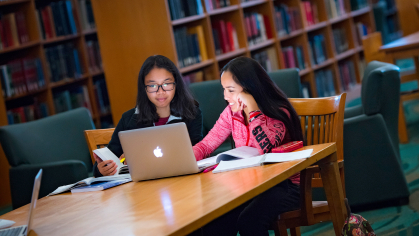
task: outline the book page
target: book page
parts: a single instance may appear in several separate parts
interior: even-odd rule
[[[304,159],[310,157],[313,150],[314,149],[307,149],[309,150],[297,151],[299,152],[281,153],[266,153],[265,156],[263,163],[274,163],[285,162],[295,160]]]
[[[229,161],[221,161],[217,167],[213,170],[213,173],[217,173],[234,170],[252,167],[259,166],[261,165],[261,161],[263,157],[263,155],[260,156],[252,157],[239,160]]]
[[[117,171],[115,175],[119,175],[120,169],[125,165],[123,164],[122,164],[117,156],[111,151],[106,147],[105,148],[101,148],[99,149],[93,150],[94,153],[100,157],[103,161],[107,160],[111,160],[115,162],[117,166]]]
[[[197,161],[198,168],[205,168],[216,164],[216,162],[217,156],[213,156],[213,157],[206,158],[199,161]]]
[[[219,154],[217,155],[225,154],[233,156],[239,158],[248,158],[258,156],[260,155],[258,149],[256,148],[246,146],[242,146],[242,147],[235,148],[225,152]]]

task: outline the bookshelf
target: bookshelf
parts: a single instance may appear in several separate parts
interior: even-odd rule
[[[137,76],[142,63],[149,55],[160,54],[165,55],[177,64],[181,73],[190,79],[196,77],[200,80],[218,79],[220,69],[230,60],[239,56],[253,57],[268,69],[284,68],[291,65],[282,50],[286,50],[289,56],[298,54],[301,58],[295,59],[296,67],[299,67],[302,81],[310,90],[308,94],[314,97],[318,96],[315,75],[320,70],[329,70],[333,76],[334,88],[336,93],[344,92],[339,67],[341,62],[351,61],[355,69],[356,83],[360,84],[363,65],[363,51],[358,34],[364,34],[375,31],[371,2],[367,0],[349,1],[337,0],[343,5],[337,10],[330,11],[331,0],[253,0],[249,1],[231,0],[227,1],[193,0],[196,9],[194,14],[188,14],[183,0],[158,0],[150,2],[145,0],[120,0],[117,5],[111,0],[92,0],[100,44],[104,61],[110,102],[119,106],[113,108],[113,120],[119,120],[123,112],[135,106]],[[323,39],[315,45],[323,49],[324,59],[316,63],[311,60],[312,50],[309,41],[317,35],[322,35]],[[338,53],[335,46],[336,39],[333,32],[337,28],[345,35],[347,47]],[[205,41],[205,47],[198,51],[199,42],[189,29],[200,27]],[[277,12],[288,13],[295,22],[291,22],[288,31],[282,25]],[[260,26],[254,35],[248,20]],[[187,17],[172,19],[171,14],[181,15],[182,10]],[[307,20],[307,4],[311,6],[312,16]],[[180,28],[186,28],[189,33],[178,34]],[[173,10],[171,6],[179,6]],[[226,48],[226,42],[231,42]],[[193,74],[199,72],[199,77]],[[197,39],[201,36],[197,33]],[[203,58],[201,54],[207,54]],[[200,52],[204,48],[205,52]]]
[[[413,17],[408,19],[411,23],[416,17],[410,11],[406,11],[407,15],[403,14],[399,14],[399,7],[406,9],[406,5],[411,5],[412,10],[414,10],[413,1],[405,1],[396,3],[396,0],[373,0],[373,12],[375,20],[376,26],[376,30],[381,32],[384,45],[398,39],[403,36],[402,26],[401,22],[403,22],[403,26],[406,26],[406,21],[408,17]]]
[[[86,10],[89,0],[2,0],[0,4],[0,18],[1,24],[0,49],[0,87],[3,93],[0,97],[0,125],[5,125],[24,122],[40,118],[80,106],[86,106],[91,112],[94,123],[99,128],[113,125],[109,104],[103,104],[103,99],[107,97],[104,73],[100,60],[100,54],[97,42],[97,35],[91,12]],[[0,208],[11,203],[9,182],[8,163],[2,150],[0,150],[0,204]],[[68,93],[65,102],[71,102],[71,107],[62,108],[58,101],[58,96]],[[62,31],[65,25],[68,31]],[[57,12],[59,17],[63,16],[67,18],[57,18]],[[84,17],[89,12],[89,17]]]

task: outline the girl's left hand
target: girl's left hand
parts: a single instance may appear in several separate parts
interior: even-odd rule
[[[243,91],[238,94],[238,102],[239,110],[243,110],[247,107],[249,110],[250,111],[259,110],[258,106],[253,96],[250,94],[246,92]]]

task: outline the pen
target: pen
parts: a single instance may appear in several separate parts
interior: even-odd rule
[[[219,165],[217,164],[215,165],[207,168],[202,172],[205,173],[210,172],[211,171],[217,167]]]
[[[125,158],[123,158],[119,161],[122,163],[125,161]]]

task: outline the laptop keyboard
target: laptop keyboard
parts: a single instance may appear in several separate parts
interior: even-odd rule
[[[25,226],[18,226],[20,227],[15,227],[7,229],[1,230],[0,231],[0,236],[19,236],[21,231],[23,230],[21,229],[27,227]]]

